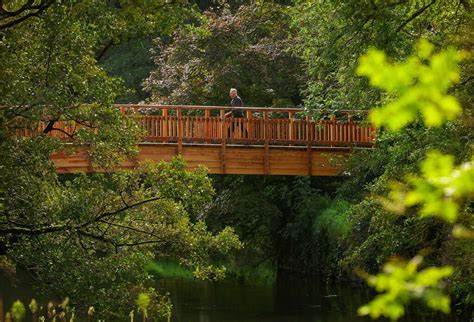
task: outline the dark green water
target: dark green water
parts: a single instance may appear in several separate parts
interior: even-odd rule
[[[371,295],[367,289],[354,288],[343,284],[328,286],[320,283],[293,279],[279,281],[273,285],[244,285],[234,282],[226,281],[216,283],[174,279],[162,279],[158,284],[160,292],[167,291],[171,293],[173,304],[173,321],[178,322],[343,322],[372,321],[368,318],[358,317],[356,313],[359,306],[365,303],[370,299]],[[410,312],[408,316],[399,321],[414,322],[442,322],[463,321],[452,316],[447,316],[428,313]]]
[[[345,322],[372,321],[368,318],[357,317],[356,311],[359,306],[369,301],[372,295],[368,289],[355,288],[343,283],[332,285],[327,285],[313,281],[306,281],[296,278],[280,280],[273,284],[249,285],[231,281],[207,282],[185,279],[168,278],[157,281],[157,289],[163,293],[169,292],[173,303],[172,322]],[[0,277],[0,294],[4,295],[5,307],[10,307],[12,302],[17,299],[21,299],[25,303],[29,303],[35,292],[31,290],[31,285],[24,279],[20,280],[16,286],[12,286]],[[410,311],[406,317],[400,320],[407,322],[465,322],[470,320],[437,314]],[[42,302],[48,299],[40,299],[36,298]]]

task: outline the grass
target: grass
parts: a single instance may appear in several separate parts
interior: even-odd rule
[[[147,270],[151,273],[160,278],[182,278],[191,279],[193,278],[193,274],[192,270],[177,263],[172,261],[157,260],[157,261],[152,262],[147,265]]]
[[[248,283],[253,285],[258,284],[273,284],[276,280],[276,275],[277,271],[275,265],[269,261],[264,261],[266,262],[261,263],[256,266],[242,266],[234,264],[228,263],[223,264],[227,267],[227,278],[231,280],[238,280],[239,282]]]
[[[213,265],[226,266],[226,279],[229,280],[238,280],[236,281],[252,284],[272,284],[276,279],[276,269],[275,265],[267,261],[255,266],[242,266],[227,261],[225,262],[217,262]],[[158,278],[173,278],[192,279],[194,278],[192,270],[175,262],[167,260],[157,260],[147,265],[147,270]]]

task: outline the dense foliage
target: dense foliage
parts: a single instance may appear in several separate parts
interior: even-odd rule
[[[207,12],[205,24],[193,30],[186,29],[178,31],[170,44],[160,43],[157,39],[155,63],[156,68],[145,82],[145,88],[151,91],[153,101],[165,103],[204,105],[228,105],[228,88],[237,88],[247,106],[293,106],[300,103],[299,89],[302,84],[300,75],[301,61],[289,51],[292,45],[289,35],[289,27],[290,19],[286,7],[275,4],[241,6],[235,13],[226,7],[220,10]]]
[[[152,42],[151,37],[139,37],[141,38],[132,39],[116,46],[111,47],[103,57],[100,63],[109,75],[122,78],[127,89],[125,93],[117,97],[117,102],[122,103],[135,103],[146,100],[149,96],[142,87],[143,80],[147,78],[153,68],[153,61],[150,55],[150,51],[152,47]]]
[[[375,47],[386,52],[390,57],[398,59],[406,57],[412,52],[417,39],[425,37],[439,46],[444,46],[457,41],[463,47],[468,45],[469,35],[472,30],[472,4],[468,1],[435,0],[423,1],[365,1],[351,0],[342,2],[337,1],[299,0],[293,8],[292,20],[295,31],[295,47],[298,54],[305,61],[308,80],[305,93],[306,106],[312,108],[349,108],[366,109],[377,103],[381,97],[378,90],[369,90],[366,79],[357,77],[355,72],[358,58],[371,47]]]
[[[154,296],[151,277],[145,267],[154,257],[169,257],[195,268],[198,276],[204,278],[222,275],[222,268],[209,264],[213,259],[241,246],[230,227],[217,234],[209,234],[204,223],[196,219],[213,194],[212,186],[203,169],[188,173],[181,159],[168,164],[146,165],[135,171],[111,173],[113,166],[126,156],[133,156],[141,134],[136,124],[122,115],[113,105],[117,96],[123,92],[124,86],[120,79],[109,76],[99,63],[110,48],[133,38],[145,37],[152,33],[168,34],[180,23],[194,15],[190,6],[174,2],[124,1],[97,1],[0,1],[0,125],[0,253],[3,268],[25,268],[36,282],[38,292],[70,297],[76,307],[95,306],[99,316],[120,320],[127,316],[135,298],[142,290]],[[74,120],[81,125],[67,136],[76,145],[89,147],[89,155],[92,165],[103,172],[92,175],[58,176],[50,159],[50,153],[61,151],[74,152],[72,148],[49,136],[53,131],[61,131],[56,124],[63,120]],[[30,137],[18,137],[17,129],[30,130]],[[38,120],[45,123],[44,130],[37,128]]]
[[[450,283],[450,289],[461,303],[472,305],[473,284],[472,241],[453,238],[451,225],[434,218],[419,218],[413,202],[406,210],[405,216],[400,217],[384,207],[384,200],[389,194],[389,182],[411,172],[413,178],[421,173],[426,179],[426,168],[420,168],[418,163],[433,149],[453,155],[452,159],[433,158],[444,164],[459,163],[470,160],[472,135],[469,118],[472,114],[472,57],[464,56],[458,80],[456,63],[459,58],[453,49],[437,56],[431,65],[418,67],[413,59],[392,67],[382,68],[386,62],[376,50],[363,66],[373,75],[372,84],[396,92],[391,95],[383,95],[379,89],[372,89],[366,80],[357,76],[356,71],[358,57],[372,46],[382,49],[395,61],[403,60],[416,50],[416,40],[425,37],[435,43],[434,47],[425,43],[420,46],[420,60],[426,62],[434,50],[452,45],[462,49],[472,49],[472,40],[468,36],[474,26],[469,2],[435,1],[378,3],[299,1],[291,10],[294,48],[303,61],[308,82],[304,93],[307,108],[370,108],[384,103],[392,112],[373,116],[373,120],[397,129],[415,120],[416,121],[397,133],[380,130],[375,151],[361,151],[354,154],[348,165],[346,178],[341,182],[335,181],[338,193],[330,198],[326,197],[312,185],[297,185],[291,180],[278,183],[268,181],[246,183],[252,186],[267,185],[256,190],[242,185],[234,186],[237,192],[231,204],[259,201],[260,209],[256,216],[271,212],[273,220],[266,225],[267,240],[272,242],[271,251],[280,268],[314,273],[328,277],[354,277],[354,270],[376,272],[392,256],[411,258],[423,250],[429,250],[425,255],[424,265],[451,265],[455,268]],[[472,210],[468,199],[462,199],[458,221],[466,227],[472,227]],[[444,203],[437,204],[431,198],[423,211],[436,214],[451,213]],[[238,231],[248,220],[239,221],[239,213],[227,217]],[[417,119],[420,113],[428,126],[438,125],[463,113],[463,118],[444,124],[438,128],[430,128]],[[404,92],[404,99],[391,104],[396,94]],[[421,181],[411,180],[420,189],[428,189]],[[287,193],[280,199],[274,197],[281,188]],[[253,192],[244,195],[250,200],[242,201],[241,192],[248,190]],[[468,188],[469,180],[460,182],[463,191]],[[451,81],[458,82],[456,86],[448,90]],[[262,194],[263,190],[272,191],[271,196]],[[251,238],[249,245],[260,245]],[[292,203],[294,194],[301,196]],[[434,162],[430,169],[438,169]]]
[[[403,286],[386,302],[364,308],[361,313],[379,315],[396,300],[405,305],[413,295],[433,306],[448,311],[450,302],[440,295],[434,306],[424,289],[440,291],[439,280],[450,275],[447,285],[457,303],[474,306],[473,240],[453,238],[473,236],[472,200],[463,194],[470,189],[469,180],[443,179],[472,160],[473,57],[455,50],[472,51],[474,23],[471,1],[431,0],[409,1],[330,1],[300,0],[290,3],[232,1],[225,5],[212,1],[198,1],[200,9],[210,9],[201,16],[183,1],[0,1],[0,246],[0,268],[6,272],[16,265],[27,268],[43,290],[86,301],[77,305],[95,305],[101,314],[126,315],[137,295],[144,290],[151,294],[150,275],[143,269],[153,257],[170,258],[195,268],[197,277],[219,279],[225,271],[215,263],[231,262],[235,267],[276,267],[279,274],[291,271],[325,278],[358,279],[356,271],[384,291],[388,280],[402,286],[412,283],[423,290],[417,293]],[[246,106],[294,106],[303,102],[309,113],[316,108],[341,109],[367,109],[380,106],[371,118],[381,127],[377,139],[377,149],[354,151],[343,177],[333,178],[214,176],[215,195],[206,171],[186,172],[181,159],[170,164],[146,165],[134,172],[108,172],[122,157],[134,155],[140,134],[135,123],[123,117],[111,104],[119,100],[129,102],[147,99],[160,103],[228,105],[228,88],[237,87]],[[77,144],[90,146],[90,159],[103,174],[57,177],[49,159],[50,152],[66,149],[48,136],[59,120],[74,119],[83,125],[69,137]],[[15,132],[19,127],[35,130],[35,123],[44,120],[46,128],[30,138],[17,138]],[[433,278],[421,286],[417,277],[422,271]],[[452,266],[437,272],[428,266]],[[238,255],[234,262],[225,256],[232,252]],[[392,318],[404,313],[398,305]],[[442,191],[453,189],[457,191],[445,196]],[[415,45],[423,37],[433,44],[426,42]],[[395,257],[409,260],[386,261]]]
[[[395,132],[416,120],[419,113],[425,126],[430,127],[438,127],[460,114],[461,109],[456,98],[446,93],[451,84],[459,81],[459,72],[457,64],[463,54],[449,48],[438,53],[433,53],[434,47],[427,41],[423,39],[418,43],[416,53],[408,58],[406,62],[394,63],[388,62],[383,52],[372,50],[361,58],[358,73],[369,77],[371,85],[384,89],[390,98],[386,104],[371,111],[370,116],[375,125],[387,124],[391,131]],[[388,197],[382,203],[388,211],[400,214],[417,212],[418,217],[437,217],[448,223],[458,223],[452,231],[452,237],[474,239],[474,233],[471,229],[473,220],[472,211],[466,209],[474,195],[474,180],[473,155],[466,146],[464,151],[469,151],[467,160],[463,159],[459,166],[454,165],[455,156],[435,150],[428,151],[419,164],[420,174],[411,173],[406,175],[404,181],[392,181]],[[381,294],[368,304],[359,309],[359,313],[364,315],[369,314],[375,318],[383,315],[397,321],[405,312],[404,306],[412,299],[421,299],[432,309],[442,311],[446,313],[450,312],[450,298],[444,294],[442,290],[444,285],[441,280],[453,274],[453,266],[430,267],[418,273],[418,267],[422,261],[422,256],[416,256],[405,265],[392,261],[384,266],[384,272],[366,278],[369,284],[375,287]],[[468,258],[472,257],[472,251],[462,254]]]

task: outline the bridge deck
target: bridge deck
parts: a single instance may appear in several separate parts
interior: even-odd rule
[[[183,144],[180,154],[178,152],[178,144],[155,144],[145,143],[140,145],[140,150],[136,159],[127,161],[122,164],[122,168],[132,168],[140,162],[148,160],[155,161],[168,161],[179,154],[185,159],[190,169],[202,164],[207,167],[210,173],[221,174],[290,175],[335,176],[343,169],[341,162],[349,155],[349,149],[313,148],[309,154],[305,147],[295,147],[273,146],[267,152],[260,146],[250,146],[228,145],[224,154],[220,145],[193,145]],[[59,173],[84,172],[93,172],[86,149],[82,148],[72,155],[64,153],[58,153],[52,156]]]
[[[118,105],[122,112],[136,119],[144,133],[139,154],[136,159],[125,162],[122,166],[126,168],[132,167],[141,161],[150,160],[155,161],[171,159],[174,155],[182,155],[191,168],[200,165],[206,166],[211,173],[289,175],[336,175],[342,169],[340,160],[346,158],[353,147],[372,147],[376,131],[371,125],[364,122],[365,114],[361,111],[353,111],[321,112],[317,118],[304,115],[302,109],[288,108],[242,108],[246,117],[242,118],[225,117],[225,113],[232,109],[228,107],[197,106],[125,105]],[[93,171],[85,148],[79,148],[74,155],[61,153],[51,156],[60,172]],[[56,123],[55,127],[72,135],[80,126],[73,121]],[[59,130],[49,134],[67,139],[67,135]],[[46,124],[41,124],[39,130],[43,129]]]

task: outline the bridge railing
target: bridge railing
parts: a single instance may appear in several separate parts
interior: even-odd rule
[[[137,105],[118,105],[123,112],[136,118],[145,133],[144,142],[160,142],[221,143],[226,142],[263,145],[300,145],[323,146],[372,146],[375,138],[376,129],[366,122],[366,111],[349,110],[327,111],[322,111],[315,117],[304,115],[303,109],[295,108],[268,108],[250,107],[236,108],[213,106],[146,105]],[[225,117],[225,114],[233,109],[240,109],[244,111],[244,118]]]
[[[244,118],[226,117],[226,113],[236,108],[216,106],[196,106],[133,104],[118,104],[117,107],[125,114],[135,118],[144,132],[143,142],[179,143],[180,147],[184,143],[225,144],[229,143],[258,145],[313,146],[351,147],[355,146],[368,147],[373,146],[376,133],[375,128],[366,122],[366,111],[354,110],[320,111],[314,116],[305,115],[301,108],[272,108],[250,107],[237,108],[244,111]],[[60,121],[55,123],[53,128],[48,135],[65,139],[69,139],[81,125],[73,121]],[[47,127],[47,122],[40,122],[36,129],[19,128],[16,133],[21,136],[29,136],[42,131]]]

